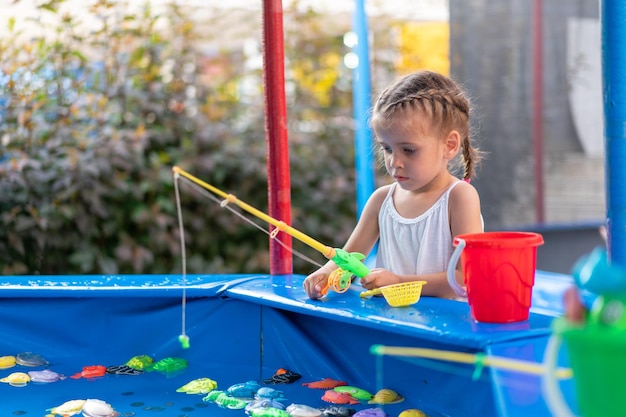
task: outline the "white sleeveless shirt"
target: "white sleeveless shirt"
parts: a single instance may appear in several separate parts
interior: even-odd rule
[[[423,214],[415,218],[404,218],[397,211],[394,205],[392,196],[397,183],[392,184],[382,204],[378,215],[379,229],[379,239],[378,252],[376,256],[376,267],[383,268],[400,275],[417,275],[445,271],[454,248],[453,249],[449,217],[448,203],[451,190],[462,181],[457,181],[451,185],[437,201]]]

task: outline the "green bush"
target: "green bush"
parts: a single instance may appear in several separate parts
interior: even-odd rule
[[[89,36],[78,33],[78,16],[59,12],[60,1],[52,0],[36,10],[48,18],[35,20],[38,36],[27,35],[8,20],[9,33],[0,38],[0,273],[5,274],[76,274],[181,273],[181,254],[172,170],[174,164],[262,210],[267,212],[267,186],[266,151],[260,70],[244,70],[240,55],[224,51],[211,62],[224,70],[209,78],[203,77],[197,27],[190,17],[194,10],[184,10],[173,1],[161,15],[146,5],[137,13],[119,3],[100,0],[88,9],[89,18],[98,22]],[[342,44],[316,33],[314,43],[300,32],[291,34],[286,54],[291,66],[327,76],[322,80],[298,79],[298,71],[287,71],[290,86],[289,111],[293,226],[328,245],[342,245],[354,225],[354,158],[349,75],[331,57],[342,54]],[[227,210],[186,181],[180,181],[189,273],[256,273],[269,271],[268,236]],[[259,83],[258,97],[240,96],[243,78]],[[315,266],[294,257],[294,272],[307,273]],[[285,12],[305,23],[317,17],[308,13],[298,14],[295,8]],[[322,262],[318,254],[294,240],[294,248]],[[329,57],[326,68],[321,56]],[[255,221],[265,231],[268,225]]]

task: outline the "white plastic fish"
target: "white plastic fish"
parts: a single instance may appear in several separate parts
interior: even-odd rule
[[[112,406],[104,401],[97,399],[87,399],[84,404],[82,408],[82,412],[85,417],[117,417],[119,414],[112,407]]]
[[[290,404],[286,409],[287,413],[292,417],[322,417],[322,412],[318,409],[307,405],[301,404]]]

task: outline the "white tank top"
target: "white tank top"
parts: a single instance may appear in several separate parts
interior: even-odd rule
[[[453,250],[448,207],[449,195],[451,190],[461,181],[457,181],[451,185],[437,201],[423,214],[415,218],[405,218],[400,215],[395,208],[392,196],[397,183],[392,184],[383,202],[378,215],[379,229],[379,239],[378,252],[376,258],[376,267],[387,269],[394,273],[402,275],[417,275],[445,271]]]

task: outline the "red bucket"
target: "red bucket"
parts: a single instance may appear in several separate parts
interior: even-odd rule
[[[486,232],[484,233],[457,235],[453,242],[455,249],[448,268],[448,281],[457,294],[467,296],[472,316],[476,321],[492,323],[507,323],[528,320],[536,268],[536,247],[544,243],[541,234],[526,232]],[[465,290],[457,284],[454,273],[460,255],[465,287]]]

